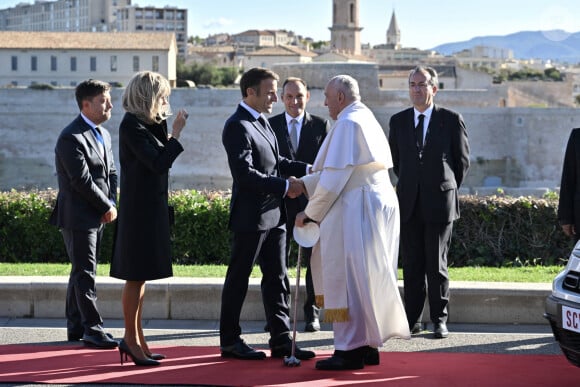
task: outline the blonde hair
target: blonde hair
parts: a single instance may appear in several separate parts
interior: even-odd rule
[[[142,71],[135,74],[131,79],[124,92],[122,99],[122,103],[124,110],[135,115],[139,118],[149,123],[160,123],[164,119],[160,113],[162,106],[161,98],[170,96],[171,88],[168,80],[158,73],[150,71]]]

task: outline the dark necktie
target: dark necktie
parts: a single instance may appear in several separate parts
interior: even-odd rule
[[[261,124],[264,129],[265,133],[267,136],[270,142],[275,143],[276,143],[276,140],[275,135],[269,124],[263,115],[260,114],[257,120]]]
[[[267,129],[268,128],[266,122],[266,121],[263,115],[259,115],[258,119],[259,123],[263,126],[264,129]]]
[[[417,145],[420,152],[423,148],[423,134],[424,118],[424,114],[420,114],[418,117],[418,123],[416,127],[415,128],[415,133],[417,141]]]

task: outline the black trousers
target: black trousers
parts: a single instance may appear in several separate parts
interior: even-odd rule
[[[433,323],[446,322],[448,317],[448,306],[450,294],[449,289],[449,278],[447,264],[447,256],[451,239],[453,223],[424,222],[420,207],[416,206],[412,217],[406,222],[401,223],[400,247],[403,264],[404,288],[404,301],[408,322],[410,327],[421,321],[426,294],[428,298],[430,313],[430,319]]]
[[[284,227],[258,232],[237,232],[233,233],[232,252],[222,291],[222,299],[220,321],[220,346],[227,346],[236,343],[240,338],[241,333],[240,320],[241,311],[247,292],[250,276],[254,263],[259,263],[262,272],[261,293],[271,337],[270,342],[271,347],[289,342],[290,324],[288,300],[290,288],[286,266],[286,231]]]
[[[95,229],[81,230],[61,229],[67,253],[71,263],[71,270],[67,290],[65,311],[67,320],[67,332],[74,334],[93,334],[97,331],[102,331],[102,319],[96,304],[97,298],[95,282],[97,267],[97,263],[104,226]]]

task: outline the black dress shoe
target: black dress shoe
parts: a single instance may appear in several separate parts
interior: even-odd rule
[[[449,332],[446,326],[446,323],[442,322],[438,323],[435,323],[434,328],[434,338],[440,339],[444,338],[448,338]]]
[[[257,351],[253,348],[249,346],[242,340],[241,340],[232,345],[226,346],[221,346],[221,356],[227,358],[235,358],[245,360],[261,360],[266,358],[266,354],[261,351]]]
[[[271,356],[274,358],[282,358],[291,356],[292,350],[292,342],[290,341],[283,344],[271,347]],[[297,359],[302,360],[306,360],[314,358],[316,356],[314,352],[307,350],[303,350],[296,346],[295,349],[294,355]]]
[[[78,341],[82,339],[83,333],[75,333],[67,332],[67,341],[71,342],[74,341]]]
[[[316,363],[315,368],[321,370],[355,370],[364,368],[364,362],[362,354],[363,353],[362,349],[366,350],[367,346],[350,351],[345,351],[335,350],[333,356],[327,359],[318,361]]]
[[[314,319],[306,324],[305,327],[304,331],[307,332],[316,332],[320,331],[320,324],[318,319]]]
[[[379,365],[380,363],[380,358],[378,348],[367,346],[364,354],[363,359],[364,365]]]
[[[94,348],[105,349],[110,349],[118,347],[118,342],[110,337],[110,336],[103,332],[99,332],[91,335],[83,334],[82,340],[85,344],[85,346]]]
[[[72,342],[81,340],[83,336],[83,333],[78,334],[76,333],[69,333],[71,332],[67,333],[67,341]],[[110,339],[114,339],[113,335],[109,333],[106,333],[106,337],[107,335]]]
[[[411,327],[410,328],[410,333],[414,335],[417,334],[421,333],[423,329],[422,324],[423,323],[417,322]]]

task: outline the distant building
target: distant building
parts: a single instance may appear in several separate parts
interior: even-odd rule
[[[397,22],[394,9],[392,13],[390,22],[387,31],[386,36],[387,48],[395,50],[399,50],[401,47],[401,32]]]
[[[401,43],[401,33],[394,10],[393,9],[390,20],[389,25],[386,31],[386,44],[377,45],[371,48],[363,48],[362,54],[367,56],[381,65],[413,63],[423,63],[435,60],[439,60],[443,57],[436,52],[431,50],[422,50],[415,48],[404,48]]]
[[[296,37],[293,32],[285,30],[248,30],[231,36],[231,44],[235,46],[237,51],[244,52],[251,52],[266,47],[271,47],[291,45],[296,44]]]
[[[457,53],[453,54],[453,56],[457,63],[463,67],[471,69],[477,69],[486,68],[491,70],[498,71],[503,68],[505,64],[513,61],[513,50],[509,49],[479,45],[469,49],[467,49]]]
[[[317,54],[297,47],[279,45],[275,47],[266,47],[250,53],[246,53],[242,60],[242,68],[249,69],[255,67],[262,67],[271,68],[274,64],[285,63],[311,63],[313,59]]]
[[[13,7],[0,10],[0,31],[40,31],[63,32],[112,32],[116,31],[133,32],[174,32],[180,56],[185,56],[187,48],[187,9],[180,9],[168,6],[161,8],[132,6],[130,0],[36,0],[34,4],[20,3]]]
[[[18,31],[0,31],[0,62],[4,64],[0,68],[0,86],[29,86],[35,84],[49,84],[55,86],[76,86],[80,81],[90,78],[126,85],[136,71],[149,70],[159,72],[169,80],[173,87],[176,83],[176,54],[177,48],[174,33],[82,32],[40,32]]]
[[[116,30],[116,15],[119,9],[131,4],[131,0],[101,0],[97,1],[81,0],[59,0],[49,1],[45,0],[37,1],[33,4],[22,2],[13,7],[0,10],[0,30],[9,31],[29,31],[94,32],[107,32]]]
[[[450,64],[448,65],[431,65],[438,73],[439,84],[438,89],[443,90],[474,89],[488,89],[492,85],[493,77],[486,73],[464,69],[455,65]],[[417,64],[408,63],[410,64],[390,65],[379,65],[378,73],[380,89],[407,90],[408,86],[410,72]]]
[[[357,55],[348,53],[333,51],[329,51],[331,52],[326,52],[319,55],[312,59],[315,62],[333,62],[356,63],[364,63],[375,62],[372,58],[361,54]]]
[[[210,46],[214,46],[231,45],[232,41],[230,34],[224,33],[217,33],[219,34],[209,35],[206,39],[205,37],[204,45],[210,47]]]
[[[359,26],[359,0],[333,0],[333,13],[332,27],[330,27],[331,35],[331,50],[356,55],[361,55],[361,42],[360,33],[363,28]]]
[[[196,63],[201,64],[209,64],[218,67],[243,67],[242,62],[242,57],[237,54],[234,46],[228,45],[200,46],[190,46],[188,48],[188,54],[185,63],[188,64]]]
[[[236,34],[217,34],[208,36],[201,45],[189,46],[186,64],[197,63],[210,64],[220,67],[237,67],[241,69],[259,66],[267,67],[280,61],[286,63],[310,63],[318,54],[311,50],[312,39],[300,36],[291,31],[283,30],[249,30]]]
[[[187,28],[188,20],[188,13],[187,9],[168,6],[162,8],[158,8],[150,6],[144,7],[130,5],[118,9],[116,23],[116,30],[130,32],[174,32],[178,50],[178,55],[182,57],[186,56],[187,50],[188,32]],[[102,0],[105,1],[113,1],[111,0]]]
[[[363,54],[380,64],[412,63],[424,63],[433,60],[439,60],[443,57],[435,51],[429,50],[422,50],[415,48],[405,48],[393,49],[389,48],[385,45],[380,45],[367,50],[363,50]]]

